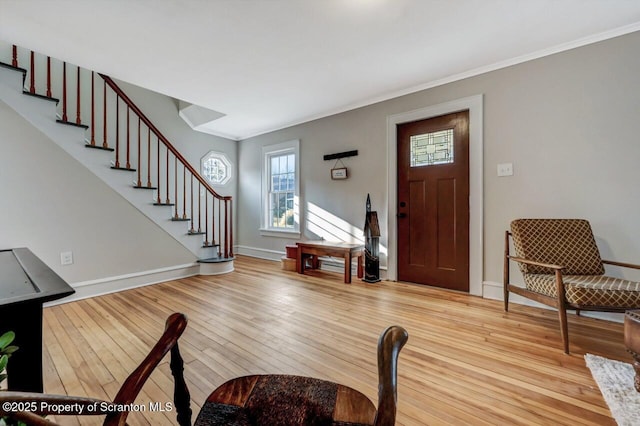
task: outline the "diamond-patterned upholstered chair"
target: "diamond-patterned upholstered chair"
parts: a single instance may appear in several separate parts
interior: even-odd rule
[[[511,222],[511,231],[505,232],[504,285],[504,308],[508,312],[509,294],[511,292],[558,309],[561,331],[565,353],[569,354],[569,342],[566,309],[575,309],[577,314],[582,310],[613,312],[623,312],[627,310],[640,308],[640,283],[623,279],[605,276],[604,264],[640,269],[640,265],[602,260],[588,221],[580,219],[518,219]],[[517,263],[523,276],[525,287],[517,286],[510,283],[509,272],[510,259]],[[516,256],[511,256],[509,252],[509,237],[512,237]]]

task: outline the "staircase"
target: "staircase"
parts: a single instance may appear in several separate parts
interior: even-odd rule
[[[231,197],[219,195],[118,85],[110,77],[33,52],[21,49],[13,45],[0,46],[0,68],[11,71],[2,74],[5,79],[15,79],[16,84],[0,84],[0,99],[9,105],[90,170],[194,254],[199,261],[201,274],[217,274],[233,271],[233,206]],[[9,52],[8,58],[1,55]]]

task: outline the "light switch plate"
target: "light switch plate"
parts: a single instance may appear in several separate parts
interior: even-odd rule
[[[61,265],[69,265],[73,264],[73,253],[70,251],[66,251],[68,252],[62,252],[60,253]]]
[[[511,163],[502,163],[497,165],[497,174],[499,177],[508,176],[512,176],[513,174],[513,164]]]

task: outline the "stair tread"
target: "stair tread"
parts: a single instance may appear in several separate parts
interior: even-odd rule
[[[171,220],[177,222],[182,222],[189,221],[192,219],[188,218],[183,218],[177,217],[179,218],[173,217],[172,216]]]
[[[41,99],[54,102],[57,103],[59,102],[59,99],[36,93],[32,93],[26,90],[23,90],[23,94]]]
[[[136,189],[145,189],[156,190],[157,188],[158,187],[148,186],[140,186],[136,185],[132,187]]]
[[[153,203],[154,206],[175,206],[175,203],[159,203],[155,202],[157,203]]]
[[[111,169],[118,170],[129,171],[134,172],[137,170],[132,168],[121,167],[111,166]]]
[[[14,66],[10,64],[2,62],[0,62],[0,67],[6,68],[18,71],[24,73],[22,74],[26,74],[27,72],[27,70],[23,68]]]
[[[81,128],[88,129],[89,127],[88,125],[80,124],[71,121],[58,119],[57,118],[56,122],[61,124],[73,126]],[[30,95],[40,97],[42,98],[44,96],[40,95],[35,94],[31,94],[28,92],[25,93]],[[47,98],[45,95],[44,98],[47,99],[54,99],[52,98]]]
[[[92,145],[89,143],[88,143],[84,145],[87,148],[96,149],[113,152],[115,148],[105,147],[101,145]]]
[[[234,257],[230,257],[226,258],[222,257],[219,258],[217,257],[213,258],[210,258],[200,259],[199,258],[197,262],[202,263],[220,263],[233,261],[235,259]]]
[[[203,235],[206,233],[203,231],[188,231],[187,235]]]

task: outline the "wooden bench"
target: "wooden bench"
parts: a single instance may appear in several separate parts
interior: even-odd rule
[[[340,257],[344,258],[344,283],[351,283],[351,265],[353,257],[357,258],[358,266],[357,270],[358,278],[362,278],[363,274],[363,268],[362,263],[364,246],[361,244],[355,244],[330,242],[324,241],[308,241],[295,243],[298,245],[296,265],[299,273],[304,275],[306,259],[307,257],[330,256]]]

